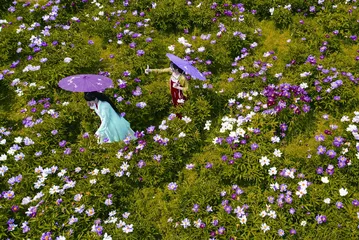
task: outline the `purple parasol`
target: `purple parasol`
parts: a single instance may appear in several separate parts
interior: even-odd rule
[[[168,53],[165,55],[175,64],[187,74],[196,79],[196,78],[200,80],[206,80],[206,78],[204,76],[198,69],[191,65],[191,63],[176,56],[172,54]]]
[[[111,79],[107,77],[101,75],[89,74],[84,74],[80,75],[75,75],[64,78],[60,81],[58,85],[63,89],[66,90],[73,92],[87,92],[102,91],[106,89],[107,88],[113,88],[113,83]]]

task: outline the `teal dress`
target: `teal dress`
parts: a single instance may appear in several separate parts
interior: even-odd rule
[[[104,143],[104,140],[107,139],[107,142],[116,142],[124,140],[125,138],[136,139],[134,135],[134,131],[130,128],[130,124],[125,118],[120,116],[112,107],[108,102],[98,100],[98,107],[92,107],[100,118],[101,120],[101,124],[99,128],[96,133],[99,137],[99,143]]]

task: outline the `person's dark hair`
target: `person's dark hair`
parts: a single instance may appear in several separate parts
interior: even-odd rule
[[[172,62],[171,61],[170,65],[173,69],[177,70],[180,74],[184,74],[184,71],[177,66],[177,65]]]
[[[114,110],[114,111],[120,115],[121,115],[120,113],[114,104],[105,94],[98,92],[85,92],[84,95],[85,100],[88,101],[94,101],[96,98],[101,101],[105,101],[109,103]]]

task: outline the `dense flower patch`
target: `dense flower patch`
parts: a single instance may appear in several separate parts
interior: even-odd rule
[[[32,2],[5,1],[7,6],[0,6],[0,187],[0,239],[235,239],[261,239],[295,237],[313,239],[355,239],[359,237],[359,180],[358,85],[359,53],[358,43],[359,19],[356,0],[347,0],[342,3],[324,0],[314,1],[243,1],[239,4],[228,1],[113,1],[72,1],[56,0]],[[100,121],[87,106],[82,94],[66,92],[56,85],[65,76],[84,73],[100,74],[113,79],[115,87],[106,91],[134,129],[137,140],[98,145],[94,135]],[[189,77],[189,100],[178,110],[171,106],[166,74],[145,75],[146,66],[153,68],[168,68],[167,51],[188,60],[206,76],[206,82]],[[176,118],[177,111],[183,115],[182,119]]]

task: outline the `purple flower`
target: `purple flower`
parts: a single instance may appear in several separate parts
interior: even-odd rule
[[[251,150],[253,151],[259,148],[258,144],[257,143],[253,143],[252,145],[251,143]]]
[[[359,201],[356,199],[355,198],[352,202],[352,205],[356,207],[358,207],[359,205]]]
[[[326,153],[328,157],[330,157],[332,159],[336,156],[336,152],[333,150],[328,150]]]
[[[175,191],[176,190],[178,186],[175,182],[172,182],[168,184],[168,189],[172,191]]]
[[[273,204],[275,199],[273,196],[270,196],[267,198],[269,203]]]
[[[146,127],[147,134],[152,134],[154,131],[155,130],[155,126],[151,126],[147,128]]]
[[[143,168],[145,165],[146,167],[146,165],[145,161],[141,160],[140,160],[137,165],[139,168]]]
[[[335,204],[338,209],[340,209],[344,207],[342,202],[336,202],[336,204]]]
[[[323,169],[322,167],[318,167],[316,170],[317,175],[318,174],[322,174],[324,170]]]
[[[145,51],[143,50],[137,50],[136,55],[139,56],[143,56],[145,53]]]
[[[238,159],[242,157],[242,154],[239,152],[235,152],[233,156],[234,159]]]
[[[319,147],[318,145],[317,152],[318,155],[322,155],[326,153],[326,147],[325,147],[321,145]],[[328,152],[327,153],[328,155]]]
[[[226,229],[222,226],[218,229],[218,234],[221,235],[223,235],[224,234]]]
[[[321,142],[325,140],[325,136],[322,134],[318,135],[315,136],[315,140]]]
[[[199,205],[198,204],[194,204],[193,209],[192,207],[192,211],[197,213],[199,210]]]
[[[56,200],[56,205],[60,205],[63,201],[61,198]]]
[[[60,147],[65,147],[65,146],[67,142],[64,140],[62,140],[59,144]]]
[[[93,40],[89,40],[88,43],[89,45],[93,45],[94,43],[94,41]]]
[[[131,48],[135,48],[136,47],[136,43],[134,42],[133,42],[129,44],[130,49]]]
[[[66,155],[70,155],[72,151],[71,148],[66,148],[64,151],[65,156]]]
[[[52,240],[51,233],[52,232],[45,232],[47,233],[43,233],[41,237],[41,240]]]
[[[289,211],[289,213],[293,215],[295,213],[295,209],[293,208],[292,207]]]
[[[19,210],[19,206],[17,205],[15,205],[11,207],[12,212],[17,212]]]

